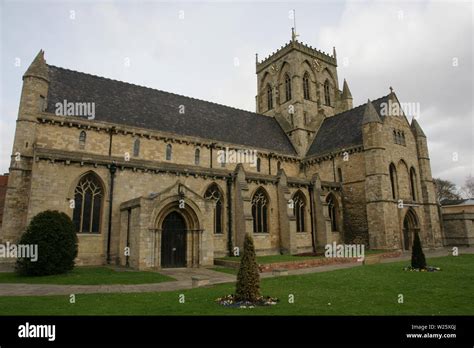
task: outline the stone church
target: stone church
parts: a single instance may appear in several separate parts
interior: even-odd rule
[[[328,54],[293,39],[264,60],[256,59],[257,88],[256,113],[132,84],[48,65],[41,50],[23,76],[23,84],[12,154],[0,241],[17,242],[33,216],[44,210],[59,210],[69,215],[76,225],[79,244],[78,264],[98,265],[109,262],[139,269],[211,266],[215,258],[229,255],[242,246],[245,233],[252,233],[258,255],[312,253],[321,251],[329,243],[363,243],[371,249],[410,249],[414,234],[418,232],[425,248],[442,247],[440,220],[431,173],[426,137],[415,118],[410,123],[403,113],[386,112],[388,105],[401,106],[394,92],[354,108],[348,84],[345,79],[341,90],[338,80],[336,52]],[[231,155],[222,160],[223,151],[256,155],[256,161],[235,161]]]

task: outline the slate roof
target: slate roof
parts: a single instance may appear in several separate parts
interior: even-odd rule
[[[474,205],[474,198],[471,198],[467,199],[463,199],[455,200],[445,199],[441,201],[441,205],[443,206],[460,205]]]
[[[363,114],[367,103],[365,103],[354,108],[336,115],[326,118],[323,122],[306,155],[308,157],[321,155],[338,150],[363,144],[362,131]],[[388,95],[372,101],[372,104],[380,115],[380,104],[384,102],[388,102],[389,96]]]
[[[220,141],[253,148],[261,148],[287,155],[297,155],[290,141],[278,123],[274,118],[214,103],[140,86],[48,65],[50,83],[49,87],[47,112],[55,113],[55,103],[65,101],[72,102],[95,102],[95,120],[100,121],[174,133],[180,135],[193,136],[211,140]],[[185,106],[185,114],[179,113],[180,104]]]

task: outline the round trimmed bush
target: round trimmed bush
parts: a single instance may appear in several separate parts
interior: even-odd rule
[[[24,275],[39,276],[65,273],[73,269],[76,256],[78,251],[76,231],[75,226],[69,216],[61,212],[48,210],[37,214],[31,221],[26,231],[21,238],[19,244],[28,244],[37,245],[38,251],[37,260],[33,261],[29,258],[21,258],[17,260],[16,269],[19,274]]]

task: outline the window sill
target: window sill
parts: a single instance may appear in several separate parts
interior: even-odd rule
[[[76,233],[77,236],[101,236],[101,233]]]
[[[268,232],[259,232],[257,233],[253,233],[253,235],[259,237],[268,236],[271,234]]]

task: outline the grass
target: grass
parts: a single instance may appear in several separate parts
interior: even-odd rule
[[[5,315],[474,315],[474,255],[462,255],[429,259],[429,265],[441,267],[442,271],[433,273],[423,272],[407,272],[402,270],[410,261],[370,265],[319,273],[263,279],[261,285],[263,294],[277,297],[282,301],[275,306],[250,309],[228,308],[217,305],[215,298],[234,292],[234,284],[223,284],[210,287],[157,293],[81,294],[76,295],[76,304],[70,304],[68,296],[22,297],[0,297],[0,314]],[[185,294],[185,304],[179,304],[179,294]],[[289,294],[294,295],[294,304],[288,303]],[[405,303],[398,303],[398,297],[402,293]]]
[[[118,271],[105,267],[77,267],[69,273],[59,275],[41,276],[35,277],[21,276],[14,273],[0,273],[0,283],[17,283],[40,284],[82,285],[97,285],[120,284],[133,284],[156,283],[175,280],[172,278],[155,272],[125,271]]]

